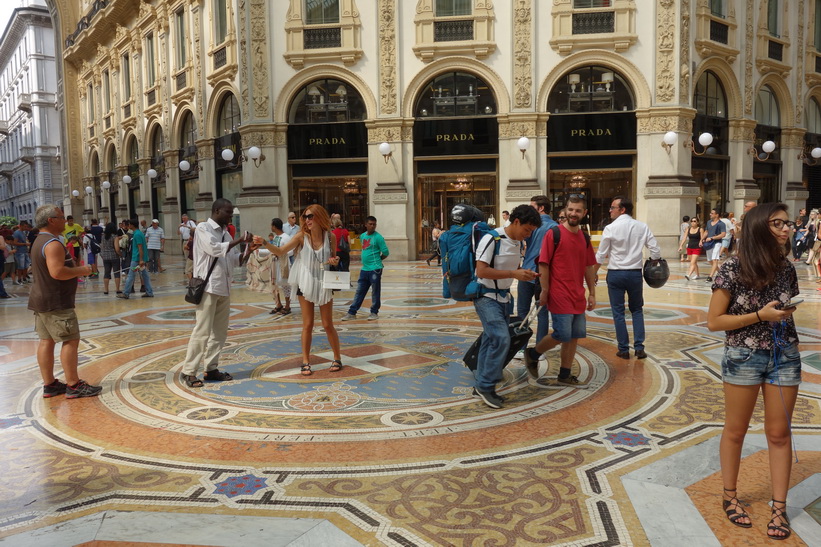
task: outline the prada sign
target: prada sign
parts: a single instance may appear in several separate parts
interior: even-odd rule
[[[414,127],[414,156],[442,156],[486,154],[498,154],[498,124],[496,119],[492,117],[478,117],[474,118],[440,119],[436,120],[416,120]]]
[[[548,150],[552,152],[585,151],[636,150],[636,117],[634,112],[609,112],[597,114],[580,114],[554,115],[549,118],[547,126],[548,132]]]
[[[288,148],[288,159],[293,160],[318,159],[367,158],[367,131],[363,122],[307,124],[289,125],[287,134]]]

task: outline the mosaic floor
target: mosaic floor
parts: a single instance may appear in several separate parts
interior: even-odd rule
[[[331,355],[321,328],[314,333],[314,376],[299,376],[300,315],[271,316],[271,296],[237,285],[233,292],[231,326],[220,368],[233,374],[234,381],[191,390],[178,380],[194,313],[183,300],[181,264],[169,257],[168,271],[154,276],[156,298],[121,301],[102,294],[102,281],[89,281],[79,289],[77,301],[83,339],[80,348],[81,377],[105,388],[99,399],[43,399],[35,355],[36,343],[25,287],[6,287],[15,297],[0,304],[0,467],[0,543],[12,545],[147,544],[246,545],[765,545],[770,496],[761,406],[745,446],[740,493],[755,524],[747,531],[730,525],[721,509],[717,442],[723,417],[719,363],[724,337],[705,329],[709,284],[685,281],[680,263],[672,263],[673,277],[662,290],[645,289],[648,360],[618,360],[604,286],[599,290],[600,307],[588,315],[588,338],[581,343],[575,369],[589,389],[558,387],[549,380],[558,372],[558,351],[549,353],[541,383],[529,380],[520,360],[508,365],[500,392],[506,399],[504,409],[492,410],[471,396],[473,378],[460,359],[482,328],[471,307],[441,299],[439,274],[423,262],[391,264],[385,270],[380,320],[338,323],[345,369],[329,373]],[[804,265],[798,267],[804,303],[797,313],[805,375],[793,421],[797,450],[788,505],[795,532],[785,545],[821,545],[821,294]],[[335,301],[335,317],[344,315],[354,291],[341,291]]]

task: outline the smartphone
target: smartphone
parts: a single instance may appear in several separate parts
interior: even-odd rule
[[[791,308],[795,308],[796,307],[804,301],[804,299],[791,299],[788,303],[784,305],[783,309]]]

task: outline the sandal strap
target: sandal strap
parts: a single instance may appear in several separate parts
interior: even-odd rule
[[[311,369],[311,365],[306,363],[303,363],[301,366],[301,370],[309,370]]]

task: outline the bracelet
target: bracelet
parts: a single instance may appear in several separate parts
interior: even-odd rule
[[[758,310],[755,311],[757,312],[755,312],[759,322],[762,322],[763,321],[760,316]]]

